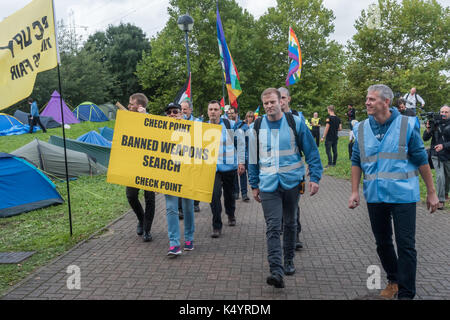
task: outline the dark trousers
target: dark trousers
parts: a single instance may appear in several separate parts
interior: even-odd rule
[[[235,199],[233,193],[234,189],[234,185],[236,170],[230,170],[232,171],[222,172],[217,171],[215,177],[213,193],[212,198],[212,202],[210,203],[210,207],[213,215],[212,224],[214,230],[221,230],[223,226],[221,216],[222,210],[221,197],[223,188],[225,212],[228,216],[228,218],[232,220],[235,219]]]
[[[245,197],[247,194],[247,188],[248,190],[247,183],[247,164],[246,166],[246,171],[240,176],[239,176],[236,171],[236,174],[234,182],[234,192],[235,194],[239,194],[239,191],[240,190],[242,197]],[[239,189],[239,185],[240,185],[240,189]]]
[[[313,126],[312,129],[312,135],[315,139],[317,147],[319,147],[320,139],[320,126]]]
[[[349,158],[351,161],[353,147],[354,145],[354,141],[350,141],[352,142],[349,142],[348,147]]]
[[[337,139],[334,141],[325,141],[326,155],[327,153],[328,161],[328,165],[336,165],[338,155],[337,148],[338,141]],[[333,152],[333,156],[332,154]]]
[[[29,117],[28,120],[30,128],[29,133],[33,133],[33,129],[36,124],[40,126],[44,133],[46,132],[46,128],[45,127],[40,120],[40,117],[38,116],[34,116],[36,117]]]
[[[368,211],[372,229],[376,242],[377,252],[384,270],[387,274],[387,280],[398,283],[399,290],[398,295],[399,298],[403,297],[412,299],[415,296],[416,290],[415,286],[416,278],[417,254],[415,248],[416,214],[416,203],[400,204],[377,203],[373,204],[368,203]],[[394,227],[395,239],[397,246],[398,257],[395,251],[393,243],[393,239],[392,220]]]
[[[150,232],[154,217],[155,213],[155,193],[151,191],[144,190],[145,208],[145,212],[138,198],[139,190],[141,189],[130,187],[126,187],[126,195],[129,203],[136,215],[138,220],[143,224],[143,228],[145,232]]]
[[[271,273],[284,274],[283,255],[285,261],[294,259],[295,255],[296,232],[297,226],[296,220],[298,203],[300,195],[298,185],[292,189],[286,191],[280,187],[273,192],[260,192],[260,197],[262,201],[262,206],[266,223],[266,232],[268,256],[269,267]],[[283,249],[281,246],[280,233],[283,226]]]

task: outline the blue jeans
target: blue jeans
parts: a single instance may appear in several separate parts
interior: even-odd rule
[[[297,224],[296,220],[299,197],[299,185],[287,191],[280,187],[275,191],[270,193],[262,192],[260,194],[266,225],[266,232],[269,268],[272,274],[276,273],[280,275],[284,275],[284,270],[280,237],[281,229],[283,224],[283,244],[284,260],[293,260],[295,255],[296,234]]]
[[[387,274],[387,279],[392,282],[398,283],[399,291],[397,297],[414,298],[416,291],[415,285],[416,279],[417,255],[415,248],[416,210],[416,203],[399,204],[377,203],[368,204],[369,216],[373,233],[376,241],[377,252],[384,270]],[[393,219],[395,238],[397,246],[398,258],[395,251],[392,237],[393,233],[392,226]]]
[[[166,205],[166,215],[168,230],[168,235],[170,243],[170,247],[175,246],[180,246],[180,228],[179,224],[178,201],[178,197],[173,196],[169,195],[165,195]],[[194,201],[190,199],[182,199],[182,204],[184,216],[184,241],[193,241],[195,228],[194,223]]]

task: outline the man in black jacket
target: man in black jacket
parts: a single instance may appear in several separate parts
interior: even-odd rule
[[[436,124],[434,130],[433,129],[428,120],[426,124],[426,129],[423,134],[424,141],[431,139],[431,157],[436,173],[436,186],[438,197],[440,202],[438,208],[439,210],[443,210],[445,201],[445,197],[448,192],[450,183],[450,110],[449,106],[445,105],[439,110],[442,117],[441,123]]]

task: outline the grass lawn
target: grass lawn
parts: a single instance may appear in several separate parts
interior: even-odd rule
[[[67,200],[67,188],[65,182],[55,181],[58,190],[66,202],[61,205],[46,208],[7,218],[0,218],[0,252],[19,251],[37,251],[34,255],[18,264],[0,264],[0,296],[4,294],[10,287],[26,277],[35,270],[68,250],[129,210],[123,186],[106,183],[106,175],[90,177],[82,177],[70,182],[71,208],[73,227],[73,237],[70,237],[69,218]],[[47,142],[51,134],[62,136],[62,128],[49,129],[45,135],[41,130],[33,134],[27,134],[16,136],[0,136],[0,152],[10,152],[26,144],[36,138]],[[72,125],[70,129],[65,129],[67,138],[75,139],[85,133],[100,127],[106,126],[114,128],[114,121],[100,123],[88,122]]]

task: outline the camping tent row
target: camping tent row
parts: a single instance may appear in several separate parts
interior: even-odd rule
[[[14,151],[10,154],[0,153],[0,218],[12,216],[64,202],[52,181],[47,177],[45,173],[51,176],[65,179],[65,161],[63,145],[63,138],[56,136],[51,136],[48,143],[36,139],[28,144]],[[95,175],[105,173],[108,165],[111,147],[111,143],[95,130],[81,136],[76,140],[66,139],[66,148],[69,178],[84,175]],[[105,127],[99,130],[112,138],[113,129]]]
[[[43,125],[48,129],[60,127],[64,119],[64,124],[75,124],[81,121],[103,122],[111,119],[115,119],[117,110],[115,106],[109,103],[98,106],[91,102],[85,102],[81,104],[72,112],[58,92],[55,90],[52,94],[51,98],[43,110],[40,114],[40,119]],[[28,118],[31,114],[18,110],[17,109],[13,116],[2,113],[0,113],[0,136],[13,135],[21,135],[29,132]],[[33,131],[41,130],[39,126],[34,126]],[[61,114],[61,100],[63,112]]]
[[[54,118],[57,122],[62,123],[61,108],[61,100],[62,102],[62,106],[64,119],[64,123],[70,124],[77,123],[81,121],[89,121],[98,122],[109,121],[110,119],[100,107],[91,102],[84,102],[77,106],[77,108],[72,112],[65,102],[61,97],[59,93],[55,90],[52,94],[51,98],[47,105],[41,113],[41,115],[46,116],[50,116]],[[112,104],[107,104],[103,106],[103,107],[107,114],[115,118],[116,110]]]

